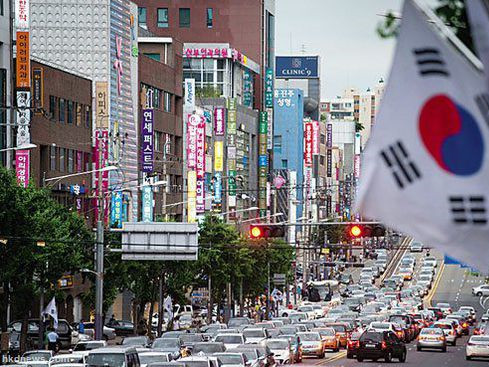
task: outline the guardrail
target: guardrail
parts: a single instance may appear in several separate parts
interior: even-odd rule
[[[381,283],[386,279],[392,275],[393,275],[396,268],[409,247],[410,243],[412,242],[412,238],[408,237],[405,237],[401,243],[399,247],[397,247],[394,253],[389,262],[385,271],[380,278],[380,283]]]

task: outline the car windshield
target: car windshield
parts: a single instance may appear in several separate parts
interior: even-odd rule
[[[334,329],[336,333],[337,332],[346,332],[346,326],[342,325],[328,325],[328,327],[330,327]]]
[[[73,350],[76,351],[85,351],[103,347],[105,343],[101,342],[99,343],[95,342],[91,342],[89,343],[79,343],[75,346]]]
[[[231,365],[238,365],[243,364],[243,361],[241,356],[237,354],[220,354],[216,356],[221,362],[222,364]]]
[[[64,364],[79,363],[83,363],[83,356],[79,355],[67,354],[62,354],[64,355],[59,355],[54,357],[50,359],[49,364],[51,365]]]
[[[47,351],[45,352],[29,352],[24,354],[24,358],[25,357],[30,361],[49,361],[49,360],[51,357],[51,353]]]
[[[224,346],[223,348],[222,344],[216,343],[217,344],[211,343],[200,343],[196,345],[195,344],[193,349],[193,353],[203,352],[205,354],[221,352],[225,351],[224,350]]]
[[[372,323],[371,326],[372,328],[377,329],[386,329],[386,330],[390,328],[390,325],[386,323]]]
[[[180,347],[180,343],[179,339],[175,338],[157,338],[153,343],[152,348],[178,348]]]
[[[334,336],[335,334],[335,330],[333,328],[329,328],[327,329],[322,329],[318,332],[322,335],[325,336]]]
[[[91,367],[91,366],[96,367],[105,367],[103,366],[112,367],[125,367],[125,353],[95,353],[93,354],[89,354],[86,358],[86,366]]]
[[[265,344],[271,349],[286,349],[288,348],[288,344],[287,340],[270,340]]]
[[[313,307],[311,306],[302,306],[298,308],[299,311],[304,312],[308,312],[313,311]]]
[[[230,319],[228,323],[228,325],[230,328],[233,327],[238,327],[240,326],[249,324],[249,321],[246,319]]]
[[[472,336],[470,340],[470,342],[477,342],[481,343],[482,342],[489,343],[489,336]]]
[[[227,344],[239,344],[243,342],[242,337],[239,335],[217,335],[215,339],[216,342],[221,342]]]
[[[439,335],[443,333],[444,332],[440,329],[430,328],[425,328],[421,330],[420,334],[423,335]]]
[[[450,324],[434,324],[434,327],[442,329],[451,329],[454,327]]]
[[[184,360],[186,361],[181,361],[184,362],[186,367],[209,367],[210,365],[208,361],[206,360],[196,360],[190,361]]]
[[[246,329],[243,331],[243,335],[248,338],[251,337],[265,337],[265,334],[264,330],[260,329]]]
[[[371,332],[366,332],[360,337],[360,341],[367,342],[381,342],[383,338],[381,333]]]
[[[438,303],[436,306],[440,308],[448,308],[451,306],[447,303]]]
[[[202,339],[201,335],[195,334],[183,334],[179,337],[181,341],[186,342],[197,342],[202,341]]]
[[[131,338],[127,338],[123,339],[122,344],[122,345],[129,346],[147,345],[147,341],[146,337],[129,337]]]
[[[149,355],[145,353],[139,353],[139,359],[141,364],[147,364],[156,363],[167,362],[169,361],[167,355]]]
[[[279,329],[281,334],[286,335],[294,334],[296,332],[296,328],[294,327],[282,327]]]
[[[249,361],[250,360],[254,360],[258,359],[259,355],[257,351],[255,349],[251,349],[252,348],[248,349],[240,349],[239,352],[243,353]]]
[[[298,336],[304,341],[318,341],[321,339],[319,333],[302,333]]]

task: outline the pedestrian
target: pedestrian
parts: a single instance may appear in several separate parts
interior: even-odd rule
[[[179,317],[177,317],[174,319],[173,326],[173,330],[180,330],[180,326]]]
[[[84,319],[81,319],[79,324],[78,329],[79,333],[84,334],[85,332],[85,330]]]
[[[50,328],[48,334],[47,333],[48,346],[48,350],[50,350],[54,353],[56,353],[59,336],[58,335],[53,328]]]
[[[109,320],[109,325],[113,325],[115,322],[116,321],[115,316],[113,313],[111,317]]]

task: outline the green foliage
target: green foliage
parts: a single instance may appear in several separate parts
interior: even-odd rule
[[[355,130],[356,132],[360,132],[360,131],[364,130],[364,128],[363,124],[359,123],[361,122],[356,122],[355,125]]]
[[[217,98],[221,97],[221,93],[219,89],[211,86],[206,86],[204,87],[196,87],[196,96],[200,98]]]
[[[390,38],[396,36],[397,36],[399,29],[400,22],[397,18],[392,12],[388,12],[384,20],[378,23],[376,30],[378,35],[382,38]]]
[[[13,172],[0,167],[0,220],[0,237],[7,239],[7,243],[0,246],[0,256],[2,263],[0,270],[0,283],[6,290],[9,283],[12,290],[13,317],[23,317],[28,315],[36,295],[41,288],[48,290],[46,298],[52,297],[58,280],[65,272],[75,272],[86,264],[87,259],[91,254],[92,235],[81,217],[51,199],[48,191],[39,189],[31,185],[25,189],[18,186]],[[6,319],[6,301],[1,303],[1,318],[3,327]],[[45,247],[37,247],[37,241],[45,241]],[[2,297],[3,301],[8,297]]]

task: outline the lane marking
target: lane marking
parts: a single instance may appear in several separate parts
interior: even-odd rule
[[[321,361],[315,364],[316,365],[323,365],[327,363],[333,362],[340,359],[344,357],[346,357],[347,352],[344,350],[339,352],[338,353],[338,354],[334,356],[327,359]]]
[[[442,277],[443,271],[444,273],[445,265],[443,261],[438,271],[437,277],[433,286],[430,292],[426,298],[425,301],[429,308],[430,307],[432,306],[431,303],[432,299],[435,294]],[[452,281],[453,283],[453,278]]]

